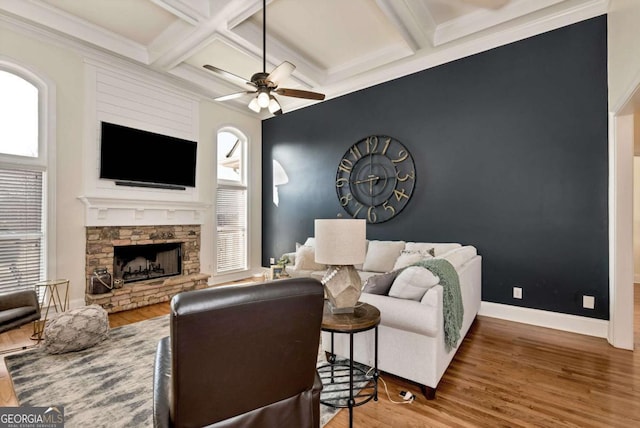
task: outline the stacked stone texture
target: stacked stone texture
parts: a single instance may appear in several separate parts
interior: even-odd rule
[[[175,294],[184,291],[206,288],[209,275],[200,273],[200,225],[185,225],[181,226],[127,226],[87,227],[86,264],[87,291],[85,300],[87,304],[99,304],[109,312],[117,312],[162,302],[170,300]],[[95,268],[106,268],[109,272],[113,272],[114,246],[157,244],[165,243],[182,243],[182,275],[172,277],[146,280],[125,284],[122,288],[103,294],[89,294],[89,279],[93,273]]]

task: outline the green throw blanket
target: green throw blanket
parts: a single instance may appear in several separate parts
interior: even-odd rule
[[[448,260],[435,258],[420,261],[412,264],[427,269],[440,278],[440,283],[443,287],[443,303],[444,333],[445,347],[447,352],[456,347],[460,337],[460,330],[462,326],[464,311],[458,274],[452,264]]]

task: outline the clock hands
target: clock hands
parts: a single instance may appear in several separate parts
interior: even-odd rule
[[[380,179],[381,178],[373,175],[369,175],[369,178],[355,181],[354,182],[353,184],[356,184],[369,183],[369,194],[373,196],[373,187]]]
[[[361,180],[355,181],[354,180],[353,184],[360,184],[370,182],[368,183],[376,182],[381,178],[379,177],[370,175],[369,178]]]

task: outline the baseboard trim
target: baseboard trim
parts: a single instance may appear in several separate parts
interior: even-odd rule
[[[478,315],[507,320],[532,325],[549,328],[603,338],[608,338],[608,331],[609,321],[579,316],[508,305],[482,301]]]
[[[634,273],[634,283],[640,283],[640,273],[636,273],[635,275]]]

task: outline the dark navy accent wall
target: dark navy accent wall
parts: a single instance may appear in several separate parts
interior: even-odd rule
[[[403,143],[415,157],[417,178],[414,196],[402,213],[388,222],[367,227],[368,239],[463,243],[476,246],[483,259],[483,300],[608,320],[608,152],[606,16],[602,16],[424,71],[278,117],[263,121],[263,265],[313,235],[313,219],[334,217],[344,212],[339,204],[334,183],[338,163],[349,146],[369,134],[389,134]],[[279,207],[272,202],[272,159],[280,161],[290,180],[279,188]],[[582,309],[583,294],[596,296],[596,310]],[[523,286],[523,300],[512,299],[512,286]]]

